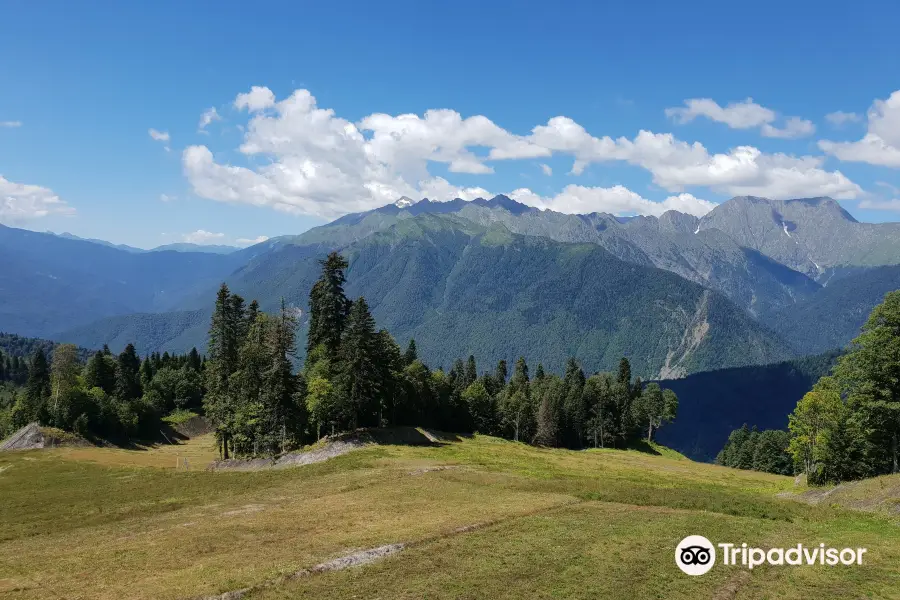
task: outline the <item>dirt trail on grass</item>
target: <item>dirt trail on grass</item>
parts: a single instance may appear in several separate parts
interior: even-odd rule
[[[410,427],[395,427],[389,428],[366,429],[323,439],[319,446],[310,450],[288,453],[279,457],[269,458],[220,460],[212,463],[206,468],[209,470],[250,471],[273,468],[284,468],[318,463],[370,445],[438,445],[443,443],[438,435],[431,432]]]
[[[325,443],[323,446],[304,452],[289,453],[277,458],[239,459],[220,460],[211,463],[206,470],[251,471],[274,468],[283,468],[306,465],[321,462],[369,445],[367,441],[350,439],[352,440],[339,440]]]

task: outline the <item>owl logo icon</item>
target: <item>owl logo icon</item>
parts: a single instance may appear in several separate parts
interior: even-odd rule
[[[675,555],[675,561],[678,567],[685,573],[692,576],[704,575],[714,566],[716,558],[715,547],[707,538],[697,535],[692,535],[683,539],[676,548]]]

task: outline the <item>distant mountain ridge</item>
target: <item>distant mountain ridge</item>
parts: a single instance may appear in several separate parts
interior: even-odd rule
[[[124,244],[114,244],[110,242],[93,238],[85,238],[66,232],[58,234],[49,231],[46,233],[65,239],[88,242],[114,248],[132,253],[160,252],[161,251],[192,252],[223,254],[228,254],[240,250],[240,248],[235,246],[210,244],[206,245],[185,242],[171,243],[155,247],[148,250],[131,246]]]
[[[430,365],[449,367],[453,359],[474,354],[486,369],[502,358],[511,363],[521,355],[552,370],[562,370],[564,356],[578,356],[588,370],[614,368],[621,356],[628,356],[636,372],[648,377],[675,377],[709,368],[777,361],[791,356],[791,348],[720,295],[663,270],[622,261],[597,244],[557,242],[546,238],[514,234],[501,224],[481,225],[456,214],[422,212],[341,248],[349,260],[346,289],[350,297],[366,296],[378,322],[400,340],[415,338],[421,355]],[[282,296],[290,305],[305,309],[309,290],[319,274],[319,261],[327,250],[319,245],[283,244],[249,262],[227,279],[230,289],[248,298],[259,298],[263,309],[273,310]],[[154,314],[115,318],[57,335],[59,339],[95,344],[102,339],[138,339],[145,350],[159,349],[159,340],[179,335],[179,351],[205,338],[208,327],[208,311],[204,320],[191,313],[190,333],[170,325],[189,313],[172,314],[169,320]],[[204,300],[208,307],[216,290],[210,289]]]
[[[422,268],[422,280],[438,276],[435,285],[450,286],[463,298],[467,291],[453,287],[470,267],[460,249],[486,260],[486,247],[512,249],[530,257],[535,278],[575,277],[567,272],[554,273],[549,265],[576,247],[592,256],[600,248],[607,258],[582,271],[571,290],[595,289],[591,278],[632,268],[678,288],[685,279],[715,293],[707,296],[714,315],[727,297],[742,332],[761,326],[756,339],[766,339],[749,360],[775,360],[846,344],[857,332],[862,318],[889,288],[899,285],[893,265],[900,265],[899,223],[860,224],[832,199],[818,198],[779,201],[743,196],[722,203],[702,218],[673,211],[654,216],[620,217],[602,213],[571,215],[530,207],[503,195],[487,199],[440,201],[403,199],[367,212],[350,214],[296,236],[284,236],[221,256],[204,252],[129,252],[79,240],[58,240],[77,245],[35,254],[29,246],[48,246],[32,232],[17,234],[24,248],[6,274],[11,311],[0,302],[0,327],[33,335],[48,335],[93,346],[105,338],[116,343],[128,338],[151,349],[186,350],[205,341],[207,312],[217,284],[225,279],[234,290],[272,310],[283,295],[292,306],[305,307],[309,290],[317,274],[317,260],[334,249],[352,257],[347,290],[368,298],[378,317],[397,337],[427,335],[427,327],[443,328],[444,338],[453,338],[447,306],[430,297],[409,273],[394,276],[394,269]],[[637,348],[647,374],[670,377],[733,363],[731,349],[719,348],[720,357],[696,359],[703,351],[679,353],[678,346],[691,347],[687,324],[691,315],[705,314],[699,295],[662,318],[682,337],[676,342],[671,331],[660,335],[668,349]],[[614,308],[578,313],[572,322],[587,330],[623,307],[621,331],[648,341],[627,324],[654,310],[620,289],[621,298],[608,297]],[[489,316],[494,320],[552,311],[554,301],[574,310],[571,298],[551,300],[552,295],[530,296],[535,290],[516,286],[511,292],[525,304]],[[505,292],[490,288],[506,278],[506,273],[494,272],[479,288],[485,297],[506,298]],[[541,322],[545,339],[567,329],[569,321],[559,320],[551,326]],[[597,364],[606,364],[597,351],[577,345],[573,348]],[[361,264],[377,270],[392,287],[363,273]],[[421,266],[426,257],[450,261],[445,274],[443,264]],[[475,326],[475,317],[454,324],[456,330]],[[0,260],[5,236],[18,230],[0,230]],[[494,350],[463,338],[489,356]],[[434,357],[443,360],[442,349],[435,345]],[[502,253],[494,258],[501,263],[509,257]],[[506,240],[491,246],[483,240]],[[657,270],[678,276],[670,280]],[[23,291],[11,293],[24,281]]]

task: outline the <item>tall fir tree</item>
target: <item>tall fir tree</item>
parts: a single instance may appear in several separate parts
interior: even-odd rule
[[[352,305],[344,330],[339,353],[339,371],[337,384],[340,399],[344,403],[343,411],[347,424],[354,429],[362,425],[371,425],[378,415],[379,379],[379,372],[376,353],[378,348],[375,329],[375,323],[364,298],[360,297]]]
[[[410,339],[406,350],[403,356],[405,365],[409,365],[418,359],[418,354],[415,339]]]
[[[351,303],[345,295],[344,286],[346,280],[345,271],[350,264],[339,254],[333,251],[321,262],[322,272],[320,277],[313,286],[310,293],[309,307],[310,313],[309,328],[307,340],[307,356],[312,355],[315,347],[321,344],[325,346],[328,357],[335,357],[340,347],[344,328],[348,319]]]
[[[129,343],[117,358],[116,369],[116,381],[114,391],[115,397],[121,402],[129,403],[138,399],[143,395],[140,378],[140,360],[136,353],[134,346]]]

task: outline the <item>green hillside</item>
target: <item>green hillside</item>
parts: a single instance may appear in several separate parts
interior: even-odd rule
[[[433,446],[370,446],[316,465],[256,472],[205,472],[200,447],[213,441],[202,437],[186,445],[139,449],[73,448],[0,454],[0,596],[26,600],[50,597],[135,600],[196,598],[254,588],[228,598],[270,599],[275,598],[561,598],[586,599],[685,598],[897,598],[897,565],[900,561],[900,530],[885,516],[780,498],[786,492],[805,491],[790,478],[696,463],[678,457],[617,450],[572,451],[541,449],[483,436],[444,439]],[[803,545],[868,548],[863,565],[741,568],[718,563],[703,577],[687,577],[674,565],[674,548],[688,534],[702,534],[715,543],[729,542],[767,548]],[[385,556],[355,567],[339,559],[378,547]],[[179,448],[190,463],[175,470]]]
[[[452,214],[424,214],[400,221],[343,249],[349,260],[347,295],[366,297],[377,320],[401,342],[415,337],[421,354],[430,365],[448,368],[453,360],[473,353],[483,368],[491,368],[501,358],[512,364],[518,356],[525,356],[529,363],[560,372],[567,355],[579,358],[588,372],[613,369],[623,355],[629,357],[636,372],[645,378],[675,377],[702,370],[773,362],[791,357],[792,349],[725,298],[670,272],[623,262],[596,244],[565,244],[538,237],[513,234],[500,225],[489,229]],[[264,310],[274,310],[283,296],[289,305],[305,310],[309,290],[318,275],[323,247],[284,244],[258,257],[226,279],[231,289],[247,298],[258,298]],[[133,341],[140,351],[165,349],[184,352],[203,341],[209,326],[200,312],[108,319],[55,337],[84,345],[105,339],[117,342]]]
[[[660,382],[663,387],[673,390],[679,396],[679,408],[677,421],[659,430],[656,437],[661,443],[677,449],[695,460],[712,461],[724,445],[731,431],[745,424],[760,429],[786,429],[789,415],[797,403],[819,378],[827,374],[836,361],[838,352],[830,352],[769,365],[758,365],[696,373],[685,378]]]
[[[886,293],[900,288],[900,266],[886,266],[858,271],[832,281],[814,296],[793,306],[764,316],[762,320],[780,334],[784,340],[801,353],[815,353],[846,346],[857,334],[874,306],[882,302]]]

